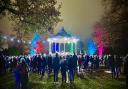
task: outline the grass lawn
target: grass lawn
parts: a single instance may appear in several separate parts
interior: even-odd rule
[[[61,85],[61,76],[59,73],[59,84],[55,86],[53,83],[53,77],[52,75],[49,79],[46,75],[42,80],[40,80],[40,76],[38,74],[32,73],[29,75],[29,85],[30,89],[126,89],[125,84],[125,80],[123,76],[122,75],[120,79],[112,79],[110,74],[107,74],[103,72],[95,72],[97,73],[93,73],[85,75],[75,76],[75,80],[74,85],[70,85],[69,83],[64,84],[66,85]],[[14,79],[12,73],[8,73],[5,75],[0,77],[0,89],[14,89]]]

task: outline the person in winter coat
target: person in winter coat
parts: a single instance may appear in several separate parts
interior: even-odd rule
[[[28,80],[29,82],[28,75],[28,70],[27,65],[23,59],[22,61],[20,70],[21,74],[21,89],[27,89],[28,85]]]
[[[81,72],[82,62],[82,58],[80,57],[79,56],[78,60],[79,72]]]
[[[99,57],[96,55],[96,62],[95,60],[96,69],[99,69],[100,61]]]
[[[124,70],[126,78],[126,86],[128,89],[128,56],[127,54],[124,65]]]
[[[20,66],[21,68],[20,64],[16,64],[18,65],[14,68],[14,72],[15,82],[15,89],[20,89],[21,87],[21,79]]]
[[[37,59],[37,65],[38,73],[41,74],[41,65],[42,61],[41,56],[38,56]]]
[[[77,71],[77,63],[78,59],[76,54],[74,52],[73,59],[74,64],[73,62],[74,66],[75,74]]]
[[[46,64],[46,59],[43,55],[41,58],[41,80],[44,76],[46,67],[47,63]]]
[[[57,53],[56,54],[56,55],[54,59],[53,60],[53,65],[54,77],[54,83],[57,84],[58,82],[58,74],[60,66],[60,59]]]
[[[62,84],[65,83],[66,83],[66,77],[67,65],[67,61],[65,57],[63,57],[60,61],[61,72],[62,78]]]
[[[69,76],[70,83],[72,84],[74,81],[75,72],[76,68],[76,64],[72,56],[70,56],[68,60],[68,64]]]
[[[121,72],[121,68],[122,64],[121,59],[119,55],[116,56],[115,65],[116,75],[116,79],[117,77],[118,79]]]
[[[48,57],[47,63],[48,67],[48,75],[50,75],[52,71],[52,60],[53,62],[52,57],[50,54]]]
[[[85,60],[83,60],[84,65],[84,69],[86,69],[87,71],[88,67],[88,63],[90,58],[89,55],[86,55],[85,58]]]
[[[115,73],[116,75],[115,70],[115,59],[114,55],[111,55],[109,59],[109,63],[111,70],[112,74],[112,78],[115,78]]]

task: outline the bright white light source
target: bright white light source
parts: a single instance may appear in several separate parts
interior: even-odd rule
[[[7,37],[5,36],[2,38],[7,39]]]
[[[72,41],[76,43],[76,39],[72,39],[74,40]]]
[[[57,39],[56,38],[52,39],[56,41]]]
[[[30,44],[31,44],[31,41],[27,42]]]
[[[65,37],[64,40],[68,40],[69,39]]]
[[[18,43],[20,43],[20,40],[17,40]]]
[[[24,40],[23,43],[26,43]]]
[[[112,72],[110,71],[106,71],[104,72],[110,74]]]
[[[69,44],[70,44],[69,40],[68,43]]]
[[[10,41],[14,41],[14,38],[11,38]]]
[[[50,42],[52,40],[49,39],[46,41]]]
[[[75,43],[79,40],[77,39],[73,39],[73,43],[74,41]]]

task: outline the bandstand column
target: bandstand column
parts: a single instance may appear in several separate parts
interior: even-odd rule
[[[51,54],[51,42],[49,42],[49,54]]]
[[[72,55],[74,51],[74,46],[73,48],[74,43],[72,41],[71,46],[71,51]]]
[[[59,54],[61,52],[60,47],[61,47],[61,43],[59,43],[59,52],[58,50]]]

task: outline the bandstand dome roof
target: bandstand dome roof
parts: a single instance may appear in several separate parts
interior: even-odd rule
[[[65,43],[77,42],[79,39],[75,36],[70,34],[65,31],[64,27],[62,27],[58,33],[50,36],[48,39],[48,42],[52,42]]]

